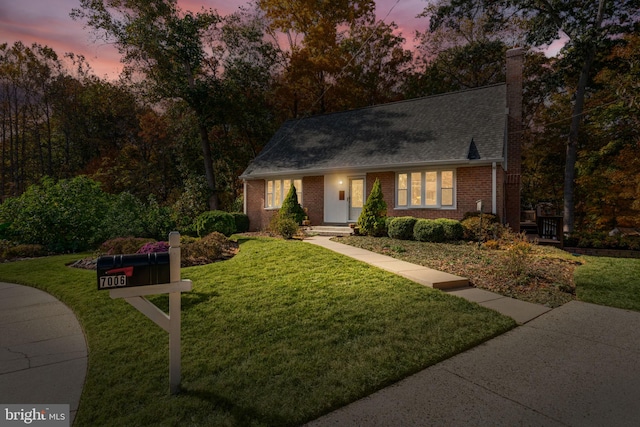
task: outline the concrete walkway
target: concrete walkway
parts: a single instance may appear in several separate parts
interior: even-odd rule
[[[480,289],[469,287],[468,279],[399,260],[392,257],[379,254],[363,249],[332,241],[330,236],[315,236],[304,239],[304,241],[320,246],[388,271],[429,287],[444,290],[453,295],[463,298],[499,312],[514,319],[519,324],[524,324],[551,310],[547,307],[518,300]]]
[[[73,312],[65,305],[47,293],[31,287],[5,283],[0,283],[0,404],[70,404],[70,424],[72,424],[78,408],[87,368],[87,347],[84,334]]]
[[[640,313],[572,301],[528,323],[468,351],[455,356],[310,423],[307,427],[344,426],[532,426],[637,426],[640,419],[640,327]]]

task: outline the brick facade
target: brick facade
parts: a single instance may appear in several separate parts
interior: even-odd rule
[[[412,216],[418,218],[436,219],[440,218],[461,219],[466,212],[476,212],[476,200],[482,199],[485,213],[490,213],[492,206],[492,166],[480,166],[478,167],[464,167],[456,169],[456,209],[407,208],[395,209],[395,202],[395,172],[380,172],[367,174],[367,195],[370,193],[376,178],[380,180],[383,196],[386,203],[388,216]],[[498,190],[496,196],[497,214],[502,217],[500,210],[502,199],[501,182],[502,170],[498,165],[497,178]]]
[[[380,180],[383,196],[386,203],[388,216],[409,216],[432,219],[447,218],[460,220],[468,212],[476,212],[476,201],[482,199],[485,213],[490,213],[492,208],[492,165],[456,168],[456,209],[437,209],[423,208],[395,209],[395,187],[396,171],[366,173],[366,197],[370,194],[376,179]],[[250,231],[257,231],[266,230],[273,215],[277,213],[277,209],[265,209],[265,180],[251,180],[246,182],[247,211],[250,221]],[[312,225],[322,225],[324,221],[324,176],[319,176],[303,177],[302,194],[302,205],[307,211]],[[496,201],[497,213],[500,218],[504,218],[504,181],[505,173],[498,164],[496,172]]]
[[[250,223],[250,231],[263,231],[267,230],[271,219],[278,211],[278,209],[265,209],[265,180],[260,179],[258,180],[247,180],[245,193],[246,205],[246,214],[248,215]],[[314,176],[310,177],[303,177],[302,182],[302,201],[301,205],[307,210],[311,223],[317,225],[323,223],[324,213],[324,180],[323,176]]]
[[[248,215],[250,224],[250,231],[262,231],[266,230],[269,224],[271,217],[275,214],[276,210],[269,210],[265,209],[265,180],[249,180],[245,182],[245,192],[246,214]]]
[[[302,192],[303,190],[302,201],[302,205],[307,212],[312,225],[319,225],[324,223],[324,176],[311,176],[309,177],[303,177]]]

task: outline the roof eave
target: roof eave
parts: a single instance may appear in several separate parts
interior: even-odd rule
[[[252,174],[242,174],[239,178],[245,181],[255,179],[260,179],[291,176],[315,176],[329,174],[367,172],[380,172],[392,170],[399,170],[414,169],[420,167],[444,167],[448,166],[465,167],[492,165],[494,163],[503,163],[505,158],[495,158],[471,160],[448,160],[424,162],[417,162],[392,164],[357,166],[341,166],[321,168],[281,170],[272,172],[267,172]]]

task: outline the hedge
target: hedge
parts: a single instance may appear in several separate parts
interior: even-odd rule
[[[427,219],[418,219],[415,224],[413,232],[415,240],[425,242],[432,242],[437,243],[445,241],[445,233],[443,225],[435,220]]]
[[[229,236],[236,231],[236,227],[234,217],[229,213],[223,211],[216,210],[205,212],[198,216],[195,222],[195,230],[198,236],[199,237],[203,237],[215,232],[217,232]]]
[[[417,218],[406,216],[404,217],[396,217],[390,218],[390,221],[388,223],[388,233],[389,237],[397,239],[406,240],[412,240],[414,237],[414,228]]]
[[[464,231],[462,224],[457,220],[441,218],[434,220],[438,223],[442,225],[444,232],[444,237],[446,241],[458,241],[463,239]]]

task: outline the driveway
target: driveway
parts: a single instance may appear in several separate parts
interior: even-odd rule
[[[640,421],[640,313],[573,301],[507,333],[412,376],[394,385],[312,422],[307,426],[517,426],[638,426]]]

